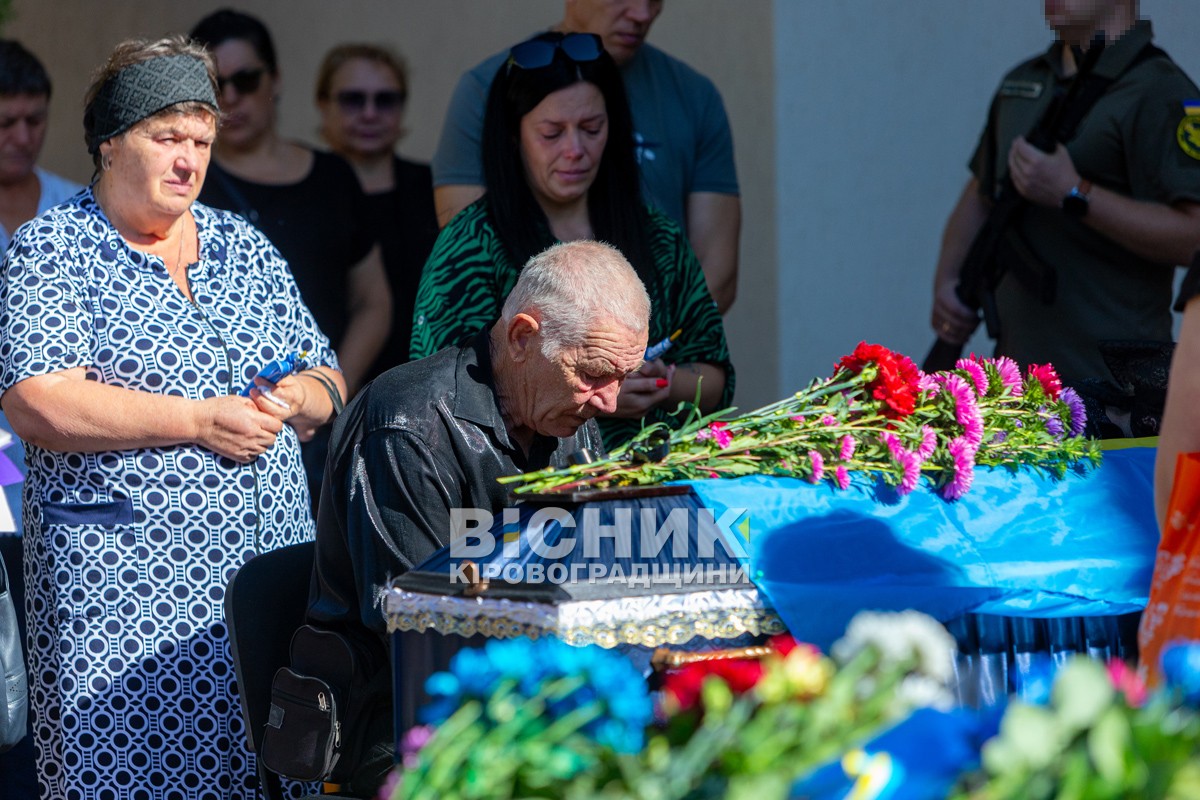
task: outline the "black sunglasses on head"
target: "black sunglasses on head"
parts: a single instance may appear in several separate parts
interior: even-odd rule
[[[535,69],[549,66],[554,60],[556,52],[560,51],[572,61],[578,63],[584,63],[597,60],[604,51],[601,38],[597,34],[585,33],[569,33],[556,40],[537,38],[523,42],[511,48],[508,63],[509,70],[514,65],[523,69]]]
[[[258,90],[265,72],[265,68],[257,68],[253,69],[242,69],[226,77],[218,77],[217,81],[218,89],[218,94],[223,94],[226,87],[231,84],[237,94],[242,95],[250,94]]]
[[[342,90],[335,93],[334,98],[340,109],[346,113],[356,113],[364,111],[369,103],[380,113],[394,112],[402,107],[406,100],[406,93],[400,90],[386,90],[375,92],[369,92],[361,90]]]

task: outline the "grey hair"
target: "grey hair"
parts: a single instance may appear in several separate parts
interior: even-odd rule
[[[639,332],[647,330],[651,305],[644,286],[633,268],[619,250],[605,243],[582,240],[555,245],[536,255],[526,263],[503,306],[502,319],[506,326],[518,313],[539,312],[543,354],[550,359],[566,348],[581,345],[598,323],[610,321],[630,331]]]

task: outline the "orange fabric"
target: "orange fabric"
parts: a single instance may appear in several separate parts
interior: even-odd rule
[[[1163,529],[1157,553],[1149,599],[1139,627],[1139,670],[1149,686],[1155,686],[1160,680],[1160,655],[1166,644],[1179,639],[1200,640],[1200,453],[1183,453],[1178,456],[1173,484]]]

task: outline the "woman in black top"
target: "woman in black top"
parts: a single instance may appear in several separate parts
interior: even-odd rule
[[[393,315],[390,338],[369,373],[369,378],[408,360],[413,305],[422,269],[438,233],[434,204],[430,166],[399,158],[394,150],[404,131],[402,124],[408,89],[407,70],[402,60],[386,48],[369,44],[344,44],[330,50],[319,67],[315,98],[322,117],[321,134],[332,150],[352,165],[367,196],[370,225],[382,247],[383,262],[392,292]]]
[[[192,38],[209,47],[217,63],[222,115],[221,133],[200,202],[241,213],[262,230],[288,261],[305,302],[335,348],[351,397],[361,386],[386,341],[391,321],[391,296],[374,232],[368,221],[367,201],[350,166],[341,158],[281,139],[276,129],[275,99],[279,78],[274,48],[268,31],[258,18],[224,9],[204,18],[191,32]]]

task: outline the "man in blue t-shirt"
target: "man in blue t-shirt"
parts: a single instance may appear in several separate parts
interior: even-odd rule
[[[662,9],[662,0],[566,0],[563,18],[553,29],[566,32],[597,33],[622,71],[633,117],[644,200],[672,217],[684,229],[704,271],[708,286],[721,312],[728,310],[736,294],[741,209],[729,123],[722,100],[713,82],[684,63],[645,43],[647,33]],[[481,139],[488,88],[507,57],[507,50],[486,60],[461,77],[452,97],[432,165],[438,218],[441,226],[484,193],[481,159]]]

